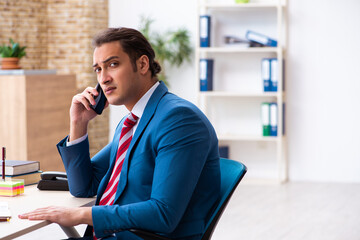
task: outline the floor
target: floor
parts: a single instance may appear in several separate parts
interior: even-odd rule
[[[212,239],[215,240],[237,240],[241,239],[254,240],[296,240],[300,239],[313,240],[351,240],[360,239],[360,184],[302,183],[288,183],[290,184],[261,186],[257,185],[242,185],[240,184],[218,225]]]
[[[230,202],[218,224],[211,240],[237,240],[241,239],[252,240],[296,240],[300,239],[313,240],[360,240],[360,184],[322,183],[290,183],[279,185],[259,185],[240,183]],[[23,240],[59,239],[66,238],[65,234],[61,230],[57,225],[53,224],[45,228],[16,239]],[[84,226],[78,226],[80,232],[84,230]]]

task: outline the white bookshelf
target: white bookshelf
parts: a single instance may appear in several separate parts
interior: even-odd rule
[[[200,96],[209,97],[250,97],[259,98],[274,97],[278,97],[279,94],[275,92],[235,92],[227,91],[229,92],[223,91],[209,91],[207,92],[200,92],[199,94]]]
[[[252,141],[271,142],[275,142],[279,141],[280,138],[279,137],[275,137],[269,136],[271,137],[266,137],[255,135],[237,135],[226,134],[222,135],[218,135],[218,139],[221,141]]]
[[[277,53],[279,49],[280,48],[274,47],[263,47],[259,48],[253,47],[255,48],[239,47],[209,47],[207,48],[203,47],[198,49],[200,53]]]
[[[205,8],[212,9],[210,8],[219,9],[231,10],[240,9],[245,9],[258,8],[256,9],[263,8],[272,8],[285,7],[285,1],[252,1],[250,0],[249,3],[243,4],[237,4],[233,1],[231,4],[230,1],[229,1],[225,3],[221,2],[217,3],[216,1],[210,2],[202,1],[199,6],[203,8]]]
[[[283,86],[283,64],[278,64],[279,79],[277,92],[263,92],[261,73],[261,58],[276,57],[279,63],[283,62],[286,51],[286,30],[287,26],[286,13],[287,2],[283,0],[276,1],[266,0],[251,1],[246,4],[237,4],[233,1],[227,0],[198,0],[198,18],[205,14],[211,16],[211,40],[210,47],[201,47],[197,35],[196,54],[196,83],[198,95],[198,104],[213,124],[218,135],[220,146],[229,146],[229,158],[245,163],[249,169],[247,178],[268,181],[283,182],[287,180],[286,138],[283,121],[284,117],[283,105],[286,95]],[[221,39],[226,35],[234,35],[244,38],[246,30],[251,30],[262,33],[277,40],[278,47],[247,47],[243,45],[236,45],[228,46]],[[260,107],[262,102],[276,102],[278,106],[278,137],[262,136],[261,113]],[[199,62],[201,58],[209,58],[214,59],[213,86],[213,91],[200,91],[199,74]],[[198,19],[198,32],[200,32]]]

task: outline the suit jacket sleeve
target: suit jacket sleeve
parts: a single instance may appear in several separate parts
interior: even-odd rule
[[[79,197],[91,197],[96,195],[99,184],[108,169],[111,144],[109,144],[105,147],[99,152],[90,160],[88,137],[86,140],[74,145],[67,147],[65,145],[66,137],[56,145],[60,154],[64,164],[68,179],[70,193],[74,196]]]

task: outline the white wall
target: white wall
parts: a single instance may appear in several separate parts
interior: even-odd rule
[[[360,1],[356,0],[337,1],[333,0],[288,0],[289,30],[289,37],[286,68],[286,94],[287,98],[286,115],[286,128],[288,139],[289,174],[290,180],[360,182],[360,108],[356,106],[360,101]],[[157,0],[148,1],[144,0],[125,1],[121,0],[110,0],[110,26],[124,26],[137,28],[139,24],[139,15],[144,14],[155,18],[154,29],[161,31],[182,26],[188,28],[192,33],[192,40],[194,41],[197,20],[196,13],[196,1],[192,0],[175,1]],[[195,102],[196,96],[196,87],[194,62],[176,70],[167,70],[170,77],[171,91],[186,99]],[[123,109],[118,107],[111,107],[111,136],[119,120],[124,113]]]
[[[317,1],[309,0],[296,1],[292,0],[289,4],[289,46],[287,66],[287,115],[290,169],[290,177],[294,180],[345,181],[353,181],[360,182],[360,130],[359,126],[360,110],[359,106],[360,96],[360,1],[356,0],[332,1],[322,0]]]

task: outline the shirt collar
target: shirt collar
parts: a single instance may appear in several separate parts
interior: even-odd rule
[[[144,110],[149,100],[153,93],[160,83],[157,81],[141,98],[134,106],[131,112],[136,115],[139,119],[139,121],[142,116],[144,111]]]

